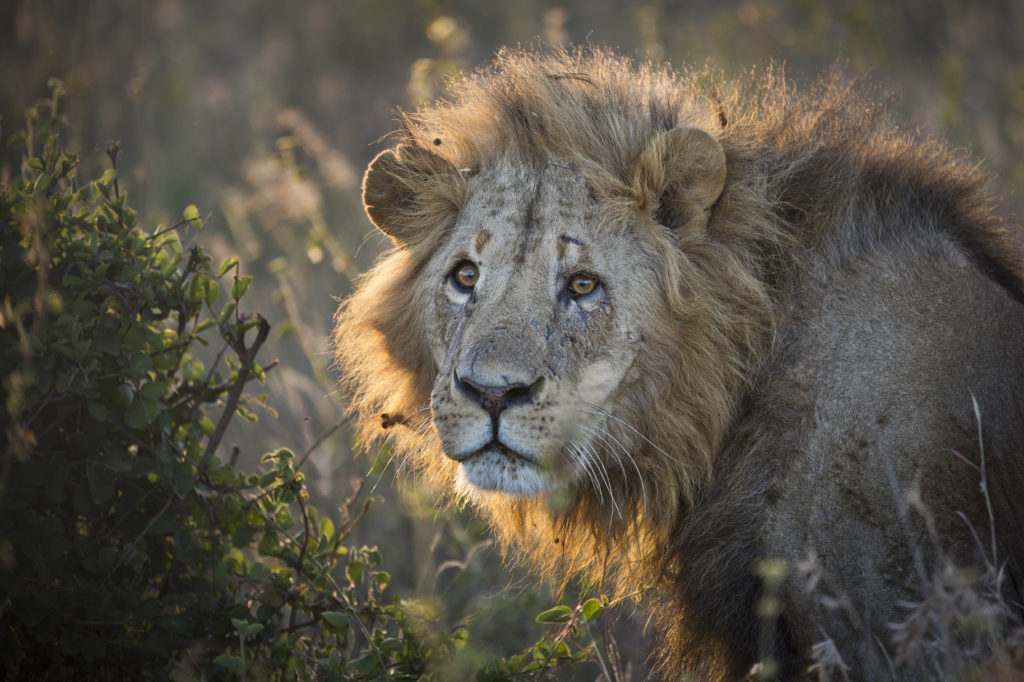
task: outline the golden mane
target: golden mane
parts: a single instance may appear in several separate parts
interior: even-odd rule
[[[992,216],[982,174],[938,145],[911,139],[886,123],[884,105],[865,105],[864,86],[831,76],[801,95],[777,68],[729,82],[708,68],[675,73],[656,65],[637,65],[599,50],[553,51],[546,55],[507,49],[489,66],[451,81],[448,98],[401,117],[400,143],[431,151],[461,173],[424,173],[405,179],[421,239],[385,254],[337,313],[334,341],[345,394],[366,442],[390,436],[403,464],[451,494],[457,464],[441,454],[429,422],[429,395],[437,371],[415,314],[429,293],[418,282],[435,248],[452,224],[464,191],[464,175],[490,168],[504,159],[565,164],[580,173],[591,187],[606,226],[640,224],[659,248],[661,292],[673,315],[644,332],[650,350],[640,360],[643,383],[617,418],[626,424],[616,436],[645,452],[639,472],[623,471],[614,494],[626,513],[618,518],[593,498],[579,497],[560,508],[541,501],[484,493],[479,498],[505,547],[515,546],[548,574],[554,569],[587,575],[622,594],[660,583],[671,569],[662,562],[674,528],[704,493],[743,394],[769,353],[786,299],[802,275],[806,250],[826,248],[835,264],[873,240],[889,240],[900,230],[950,229],[988,274],[1023,298],[1022,262]],[[664,170],[656,165],[636,174],[635,161],[659,133],[681,126],[696,126],[711,132],[722,144],[729,164],[725,189],[712,210],[705,233],[681,243],[652,220],[637,220],[655,209]],[[405,421],[409,429],[384,429],[382,414]]]

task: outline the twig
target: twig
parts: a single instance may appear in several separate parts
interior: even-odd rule
[[[304,465],[313,452],[335,432],[349,421],[349,417],[344,417],[331,427],[312,444],[305,452],[295,465],[294,470],[297,471]]]
[[[155,523],[167,510],[175,497],[171,494],[165,504],[157,514],[151,519],[134,540],[121,554],[118,560],[106,575],[108,579],[112,576],[114,572],[133,551],[135,547],[141,540]]]
[[[351,531],[360,521],[370,509],[375,501],[377,501],[381,498],[376,498],[370,497],[365,500],[359,514],[352,520],[348,523],[344,532],[339,534],[335,544],[335,550],[343,540],[347,538]],[[359,491],[356,492],[357,496]]]
[[[148,237],[147,240],[151,240],[161,235],[174,230],[184,225],[193,221],[193,219],[186,218],[170,226],[158,231]],[[206,225],[212,217],[212,214],[208,214],[202,221],[201,227]]]
[[[206,450],[199,464],[199,470],[203,472],[221,440],[236,410],[249,376],[252,372],[251,367],[260,348],[267,339],[270,329],[270,324],[263,316],[257,313],[256,316],[258,321],[257,335],[250,347],[246,348],[244,344],[244,338],[239,338],[233,346],[235,351],[242,363],[237,377],[229,392],[227,402],[214,432],[210,439]]]
[[[119,154],[119,143],[116,141],[112,141],[107,148],[107,153],[112,163],[112,167],[116,172],[117,168],[116,159]],[[119,185],[117,176],[115,173],[114,180],[115,199],[119,198]]]
[[[296,568],[300,574],[304,574],[303,564],[309,541],[310,527],[309,516],[302,498],[302,491],[301,489],[296,492],[296,499],[302,515],[304,526],[304,534],[301,544]],[[294,627],[297,611],[295,603],[293,601],[289,621],[289,627]]]
[[[204,385],[188,385],[183,381],[174,391],[170,397],[164,403],[173,404],[184,397],[186,394],[207,396],[204,400],[212,402],[218,396],[234,384],[224,383],[213,386]],[[270,372],[279,365],[279,360],[275,360],[262,367],[265,373]],[[251,381],[257,377],[250,375],[246,381]],[[207,383],[212,378],[208,376]]]
[[[590,627],[589,621],[584,616],[583,623],[587,633],[594,647],[594,652],[605,678],[609,682],[613,682],[613,678],[608,669],[602,655],[597,641]]]

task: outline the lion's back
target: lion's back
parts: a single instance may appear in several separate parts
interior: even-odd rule
[[[761,536],[763,556],[785,558],[795,575],[784,590],[789,634],[796,649],[809,652],[814,644],[831,638],[847,663],[862,671],[887,671],[889,663],[877,643],[883,641],[892,657],[890,626],[909,618],[908,604],[930,599],[927,589],[947,558],[962,568],[1008,561],[1010,590],[1024,586],[1024,507],[1017,502],[1024,485],[1024,305],[978,269],[971,256],[940,232],[927,238],[879,244],[851,262],[827,268],[825,276],[810,277],[795,295],[793,313],[783,330],[777,357],[758,390],[753,442],[767,444],[768,452],[748,453],[768,464]],[[975,539],[989,537],[990,519],[981,484],[982,446],[989,502],[994,506],[996,549]],[[816,577],[817,590],[804,589]],[[1005,595],[1020,604],[1022,594]]]

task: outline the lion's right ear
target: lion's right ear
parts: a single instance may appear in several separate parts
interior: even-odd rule
[[[710,211],[724,189],[727,169],[725,152],[720,142],[707,131],[696,127],[680,127],[662,133],[656,136],[633,162],[632,169],[633,190],[643,209],[649,211],[656,221],[674,231],[681,240],[699,234],[706,227]]]
[[[362,197],[368,216],[377,228],[393,239],[398,247],[405,247],[455,208],[451,186],[458,183],[456,171],[446,160],[420,147],[402,144],[393,149],[382,152],[371,161],[364,176]]]

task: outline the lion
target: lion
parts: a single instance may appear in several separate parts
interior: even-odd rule
[[[585,576],[619,596],[643,590],[652,604],[659,674],[715,680],[741,679],[759,664],[762,677],[792,678],[814,673],[815,647],[827,642],[837,665],[854,679],[926,679],[927,661],[893,661],[892,625],[905,619],[932,565],[995,566],[1011,617],[1019,616],[1024,580],[1024,282],[1020,232],[999,218],[984,175],[963,155],[899,131],[863,85],[833,75],[801,90],[774,67],[729,82],[708,68],[679,72],[592,49],[575,51],[502,50],[492,64],[453,80],[447,98],[400,117],[399,144],[377,155],[366,171],[362,194],[369,219],[394,243],[337,312],[334,344],[345,393],[366,439],[390,437],[404,466],[484,513],[506,547],[543,575]],[[765,564],[783,570],[772,587],[763,578]]]

